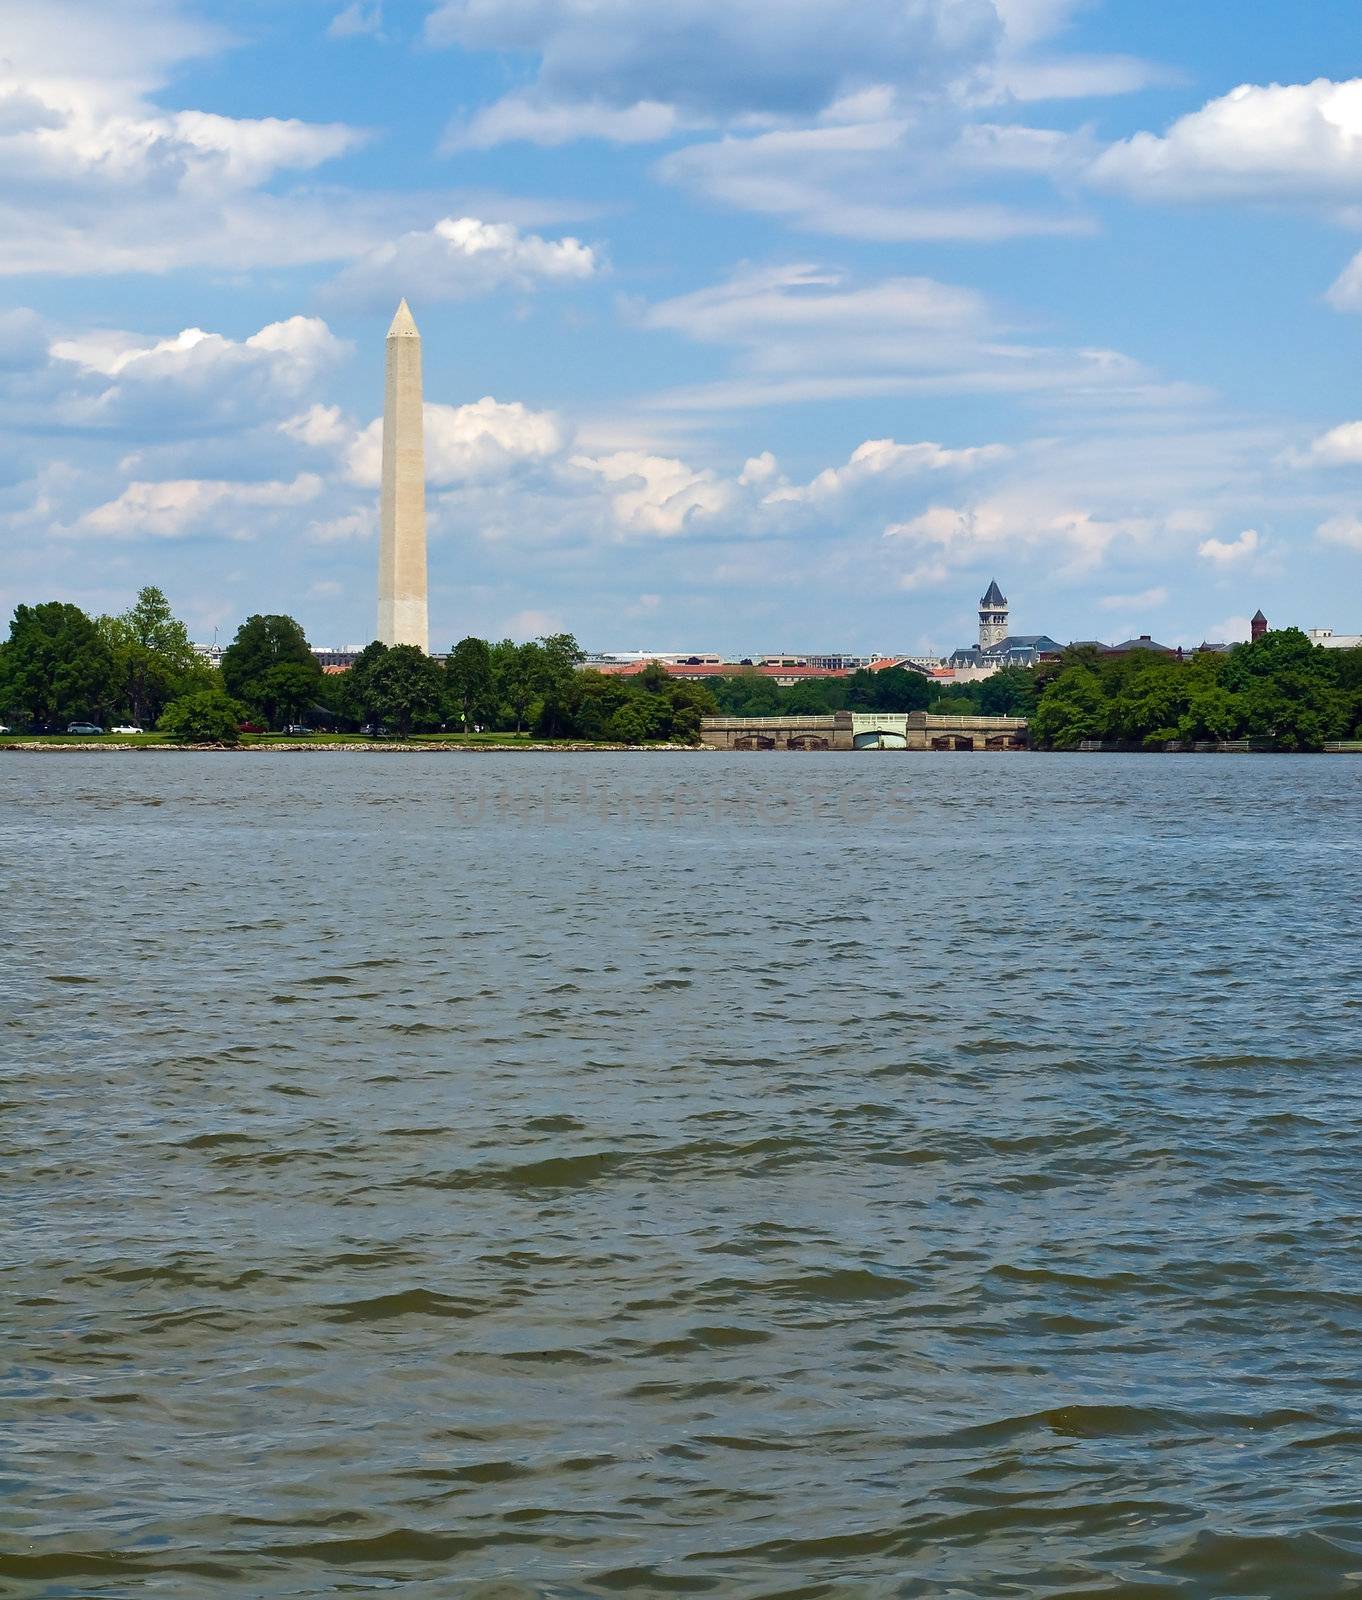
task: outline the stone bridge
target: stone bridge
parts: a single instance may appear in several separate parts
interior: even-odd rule
[[[702,718],[701,742],[709,747],[727,750],[1014,750],[1026,747],[1027,722],[1020,718],[935,715],[920,711],[910,713],[840,712],[830,714],[753,717],[714,716]]]

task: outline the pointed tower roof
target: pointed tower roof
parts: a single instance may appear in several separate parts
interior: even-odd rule
[[[1267,619],[1260,608],[1251,620],[1256,623],[1265,623]]]
[[[995,607],[1006,606],[1006,600],[997,583],[994,579],[979,603],[983,607]]]
[[[419,337],[419,332],[405,297],[401,301],[388,331],[387,337],[392,338],[396,336]]]

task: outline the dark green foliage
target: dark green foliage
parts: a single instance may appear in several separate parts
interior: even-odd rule
[[[340,708],[347,717],[362,725],[372,725],[378,721],[373,690],[373,669],[387,652],[388,647],[380,641],[375,640],[363,648],[352,665],[340,678],[340,686],[337,693]]]
[[[31,728],[63,728],[71,720],[105,721],[108,713],[119,705],[113,651],[94,623],[76,606],[56,601],[33,606],[19,605],[15,611],[8,640],[0,648],[0,715]]]
[[[486,640],[470,636],[460,641],[449,654],[445,665],[448,701],[453,718],[466,732],[493,720],[495,709],[494,679],[491,649]]]
[[[444,672],[439,664],[414,645],[397,645],[387,649],[380,646],[366,669],[367,683],[364,691],[371,717],[404,737],[415,729],[437,726],[442,718],[446,685]]]
[[[118,616],[98,618],[96,626],[110,650],[114,668],[113,682],[118,711],[140,725],[153,727],[168,702],[192,693],[216,687],[218,674],[194,652],[185,624],[175,617],[165,596],[158,588],[147,586],[140,591],[133,607]]]
[[[309,709],[323,692],[323,674],[300,625],[290,617],[278,615],[253,615],[240,627],[233,642],[223,654],[221,672],[224,687],[229,694],[247,704],[273,725],[288,721]]]
[[[977,685],[977,701],[981,714],[995,716],[1029,717],[1035,709],[1036,695],[1033,672],[1021,667],[1005,667]]]
[[[236,745],[239,741],[238,723],[243,719],[243,708],[217,687],[193,692],[174,700],[163,712],[156,726],[176,743]]]
[[[1362,651],[1330,651],[1314,646],[1299,629],[1282,629],[1224,654],[1205,653],[1190,661],[1142,652],[1106,657],[1088,648],[1066,652],[1059,664],[1047,663],[1029,675],[1038,703],[1030,723],[1031,741],[1042,748],[1067,749],[1087,740],[1110,741],[1134,747],[1159,748],[1166,743],[1262,737],[1280,750],[1319,750],[1326,740],[1349,737],[1362,721]]]

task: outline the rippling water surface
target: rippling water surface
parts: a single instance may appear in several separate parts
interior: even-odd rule
[[[1362,1593],[1362,999],[1358,947],[1362,765],[1347,758],[318,754],[8,756],[0,767],[5,1367],[0,1406],[0,1593],[28,1596],[979,1596],[1330,1596]]]

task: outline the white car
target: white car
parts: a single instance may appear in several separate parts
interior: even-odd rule
[[[142,734],[144,730],[140,726],[134,725],[121,725],[114,727],[111,731],[115,734]]]
[[[8,725],[0,724],[0,735],[7,735],[13,732],[12,728]]]

